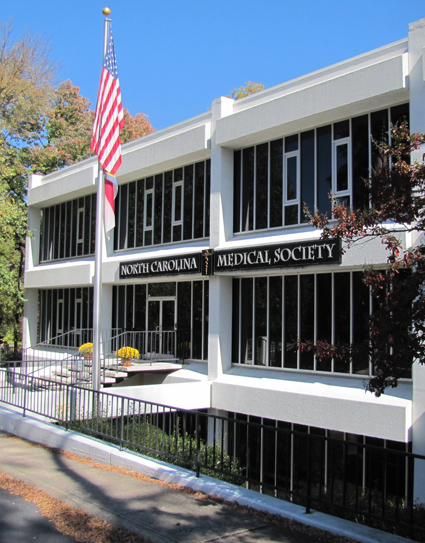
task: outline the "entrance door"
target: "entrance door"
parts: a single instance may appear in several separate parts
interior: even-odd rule
[[[148,338],[148,350],[152,358],[175,358],[175,297],[166,297],[156,298],[148,298],[147,322]]]

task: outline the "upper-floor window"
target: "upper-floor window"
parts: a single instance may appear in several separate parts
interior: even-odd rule
[[[142,179],[120,186],[115,204],[116,216],[116,223],[114,243],[114,250],[120,250],[204,238],[209,236],[210,174],[210,159],[170,171]]]
[[[369,205],[369,198],[366,181],[379,156],[379,151],[372,142],[387,140],[391,124],[409,119],[409,104],[397,106],[345,120],[304,132],[246,148],[234,151],[234,233],[295,225],[308,222],[307,208],[312,214],[316,209],[325,214],[331,215],[330,193],[347,205],[357,209]]]
[[[94,194],[42,209],[41,233],[40,238],[40,262],[65,259],[80,256],[93,255],[95,250],[96,195]]]

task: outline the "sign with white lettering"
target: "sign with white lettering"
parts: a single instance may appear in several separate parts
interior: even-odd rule
[[[202,256],[200,252],[195,254],[183,255],[141,260],[134,262],[120,262],[120,279],[149,277],[165,275],[196,274],[204,274],[204,267],[202,265]]]
[[[241,248],[229,250],[214,250],[214,272],[261,269],[279,268],[283,268],[291,266],[300,266],[317,265],[333,263],[339,263],[341,256],[341,243],[339,239],[332,239],[328,240],[320,240],[305,242],[291,243],[254,247]]]

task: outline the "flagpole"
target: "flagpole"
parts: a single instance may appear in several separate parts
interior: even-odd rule
[[[93,326],[93,355],[92,382],[93,390],[100,391],[100,379],[101,337],[101,328],[100,324],[101,318],[102,268],[103,246],[103,227],[104,207],[105,191],[103,170],[99,161],[98,166],[98,181],[96,207],[96,225],[95,248],[95,266],[94,289]],[[105,16],[104,31],[103,65],[106,53],[107,44],[108,28],[110,21],[108,18],[111,9],[105,7],[102,12]]]

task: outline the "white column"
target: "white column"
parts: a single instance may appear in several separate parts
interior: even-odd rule
[[[425,18],[409,25],[409,37],[408,41],[409,49],[408,59],[409,67],[410,109],[410,126],[411,132],[425,133],[425,57],[424,53],[425,43]],[[414,453],[425,455],[425,366],[417,362],[413,363],[413,411],[412,444]],[[425,504],[425,461],[415,461],[414,490],[414,499]],[[425,149],[425,145],[419,150],[413,153],[412,160],[421,160]]]
[[[232,113],[233,109],[233,99],[222,97],[215,100],[212,105],[211,150],[211,195],[210,218],[210,245],[213,249],[221,245],[233,235],[233,150],[217,146],[215,140],[215,132],[217,120]],[[212,381],[231,368],[232,318],[232,281],[231,277],[211,276],[209,283],[209,340],[208,377]]]
[[[38,306],[38,289],[25,289],[24,295],[26,300],[24,307],[22,338],[22,345],[23,349],[34,346],[37,342]],[[39,264],[40,234],[41,209],[37,208],[29,207],[27,214],[27,222],[28,228],[32,233],[31,237],[27,236],[26,240],[25,257],[25,271],[28,271]]]
[[[34,346],[37,342],[38,313],[38,289],[25,289],[24,295],[26,300],[24,307],[22,342],[22,346],[23,350],[29,347]]]
[[[37,208],[29,207],[27,213],[27,222],[28,230],[31,231],[31,237],[27,236],[26,240],[25,257],[25,271],[31,269],[39,264],[40,238],[41,208]]]

